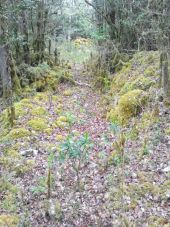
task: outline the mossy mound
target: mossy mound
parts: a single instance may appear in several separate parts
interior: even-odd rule
[[[65,128],[69,125],[68,124],[67,122],[62,122],[64,121],[57,120],[56,122],[56,126],[60,128]]]
[[[27,114],[27,111],[31,109],[33,109],[34,105],[32,104],[31,99],[24,99],[19,102],[14,104],[15,110],[15,114],[16,118],[22,117]]]
[[[68,121],[67,117],[65,116],[61,116],[57,118],[57,121],[66,122]]]
[[[45,93],[38,92],[34,98],[35,101],[43,101],[43,102],[48,100],[48,94],[44,92]]]
[[[34,108],[31,112],[32,115],[37,116],[42,116],[47,115],[47,112],[45,108],[41,107],[36,107],[38,108]]]
[[[127,92],[131,91],[135,89],[138,89],[146,91],[147,90],[156,83],[155,80],[153,80],[149,78],[142,76],[140,76],[140,77],[136,79],[132,82],[131,81],[126,83],[125,84],[121,89],[120,92],[120,94],[125,94]]]
[[[20,155],[18,151],[14,150],[9,151],[11,152],[7,151],[6,154],[0,157],[0,164],[6,168],[13,169],[18,162],[19,160],[19,163],[22,159],[22,156]]]
[[[29,121],[28,121],[27,125],[32,129],[36,131],[43,131],[48,128],[47,120],[43,118],[36,118],[34,119],[33,119]]]
[[[144,91],[137,89],[132,91],[131,91],[120,97],[120,99],[117,106],[108,113],[107,118],[111,120],[112,121],[117,121],[122,124],[123,124],[127,123],[130,118],[133,117],[137,116],[137,114],[141,111],[142,107],[146,104],[147,100],[147,95]]]
[[[25,160],[21,154],[19,152],[15,151],[11,151],[10,153],[6,153],[4,156],[0,157],[0,165],[1,165],[6,169],[7,169],[11,172],[13,172],[18,176],[22,174],[24,174],[30,171],[35,165],[35,160],[31,159],[29,160]],[[10,184],[5,184],[2,188],[6,185],[6,187],[10,187]],[[10,189],[12,192],[17,189],[13,188],[15,189]],[[1,187],[1,183],[0,185]],[[9,191],[9,188],[8,189]]]
[[[30,131],[24,128],[16,128],[12,129],[8,135],[9,138],[12,139],[17,139],[29,136],[30,135]]]
[[[151,86],[156,83],[156,82],[159,78],[159,53],[155,51],[151,51],[149,52],[142,52],[135,54],[131,60],[125,64],[121,70],[117,73],[115,75],[113,80],[111,84],[111,89],[110,91],[112,95],[116,95],[120,93],[124,93],[134,89],[139,89],[146,90]]]
[[[155,51],[151,51],[149,52],[140,52],[134,55],[130,61],[126,63],[120,71],[114,75],[111,85],[110,90],[110,96],[112,97],[110,102],[111,106],[107,115],[107,118],[112,121],[116,121],[122,124],[128,123],[131,118],[137,116],[138,114],[143,108],[153,93],[151,88],[158,86],[159,74],[159,53]]]
[[[44,130],[44,133],[48,134],[46,135],[51,135],[53,131],[53,129],[52,128],[48,128]]]
[[[57,74],[57,72],[53,70],[48,70],[47,72],[40,75],[36,77],[34,82],[33,82],[31,86],[35,88],[37,92],[43,92],[49,90],[53,90],[54,92],[57,88],[59,81]]]
[[[3,214],[1,215],[0,216],[0,226],[3,227],[9,226],[12,227],[17,227],[19,223],[19,217],[16,215],[17,216],[13,215],[9,215]]]

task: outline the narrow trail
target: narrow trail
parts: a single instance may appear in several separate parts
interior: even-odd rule
[[[30,217],[33,225],[36,226],[54,226],[87,226],[91,225],[96,226],[101,222],[102,226],[109,226],[109,218],[107,222],[103,216],[105,213],[101,206],[104,196],[103,192],[107,190],[107,184],[105,181],[106,174],[102,166],[98,168],[98,152],[105,152],[110,153],[112,149],[111,145],[113,141],[113,136],[110,131],[110,125],[103,117],[103,113],[100,104],[100,100],[101,96],[93,89],[87,86],[73,86],[69,84],[60,84],[57,94],[59,102],[54,101],[49,112],[56,117],[53,111],[60,104],[62,104],[62,113],[67,115],[73,117],[73,123],[69,128],[55,127],[50,135],[39,134],[35,141],[31,140],[30,147],[32,146],[39,151],[36,157],[36,165],[31,174],[26,174],[20,183],[20,187],[24,188],[26,201],[29,212],[31,211]],[[85,192],[83,192],[83,200],[81,199],[80,192],[75,192],[74,186],[75,178],[74,173],[70,171],[66,164],[64,167],[64,174],[62,177],[57,167],[55,167],[53,171],[54,175],[53,198],[59,200],[64,211],[64,217],[63,224],[57,224],[52,221],[47,220],[44,215],[43,201],[46,197],[46,193],[42,193],[39,197],[33,195],[30,189],[33,185],[36,185],[40,178],[47,175],[47,157],[49,153],[48,147],[54,151],[61,142],[56,140],[57,135],[63,136],[65,139],[70,133],[77,137],[86,133],[88,134],[93,144],[93,148],[89,158],[88,166],[81,171],[81,176],[85,186]],[[82,84],[91,84],[90,78],[83,74],[82,73],[83,69],[81,65],[76,65],[73,69],[74,79]],[[64,95],[65,91],[69,91],[71,91],[71,95]],[[106,140],[111,142],[106,146]],[[32,209],[32,207],[37,207],[37,209]],[[62,182],[62,178],[66,179]]]
[[[68,83],[59,85],[56,95],[53,98],[50,106],[46,92],[41,94],[31,100],[25,100],[35,108],[40,107],[46,109],[47,113],[44,117],[48,122],[49,133],[42,131],[35,132],[32,130],[31,136],[14,141],[12,145],[19,144],[20,150],[32,149],[37,154],[23,157],[25,161],[34,160],[35,164],[29,171],[15,177],[13,182],[22,192],[18,198],[18,208],[20,216],[24,217],[23,226],[28,222],[30,226],[41,227],[85,227],[89,226],[116,227],[120,225],[120,215],[128,216],[128,220],[137,220],[136,226],[142,227],[146,226],[146,220],[152,224],[152,219],[154,216],[163,217],[166,224],[170,213],[169,205],[166,199],[166,190],[169,186],[167,174],[160,171],[167,165],[166,161],[169,156],[169,144],[166,140],[166,138],[162,138],[160,144],[156,144],[156,140],[153,128],[148,134],[154,143],[152,150],[148,155],[141,156],[141,150],[143,138],[142,132],[138,135],[138,139],[134,141],[127,139],[125,146],[124,185],[124,194],[122,198],[122,175],[122,167],[121,162],[113,163],[114,147],[113,145],[116,139],[116,135],[111,126],[103,116],[103,108],[101,105],[101,95],[91,86],[83,86],[83,84],[87,84],[91,85],[91,78],[86,73],[82,65],[75,65],[72,69],[75,81],[81,84],[81,85],[74,86]],[[60,151],[60,144],[70,135],[77,139],[87,132],[93,145],[89,152],[89,157],[87,163],[80,168],[81,184],[81,191],[76,190],[76,183],[77,177],[69,160],[61,164],[57,161],[57,155]],[[51,151],[56,155],[56,159],[52,169],[52,188],[51,199],[55,204],[56,214],[57,218],[49,218],[47,214],[47,190],[48,158]],[[28,107],[27,114],[19,118],[17,122],[17,126],[24,125],[28,126],[28,121],[34,117]],[[64,122],[59,127],[56,123],[62,116],[66,116],[70,123],[69,125]],[[157,123],[154,127],[161,127]]]

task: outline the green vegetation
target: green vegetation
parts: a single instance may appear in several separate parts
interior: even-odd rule
[[[170,124],[169,120],[170,94],[170,56],[168,52],[170,44],[170,5],[169,0],[142,0],[138,1],[130,0],[82,0],[38,1],[26,0],[14,1],[2,0],[0,4],[1,33],[0,46],[0,227],[53,226],[126,226],[169,227],[170,172],[169,157]]]
[[[29,123],[27,123],[30,128],[36,131],[42,131],[48,128],[47,120],[44,118],[37,118],[33,119],[29,121],[27,122]]]

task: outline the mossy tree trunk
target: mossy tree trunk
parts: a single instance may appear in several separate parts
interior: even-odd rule
[[[2,81],[3,92],[3,96],[5,107],[9,108],[8,109],[8,113],[9,121],[11,125],[12,126],[13,126],[15,117],[15,109],[13,105],[13,98],[12,85],[11,72],[11,68],[10,66],[11,62],[10,58],[9,45],[5,45],[0,47],[0,69]]]
[[[168,64],[168,55],[167,51],[164,50],[164,52],[163,50],[160,56],[160,84],[163,88],[164,92],[165,99],[166,98],[170,99],[170,81],[169,77]]]
[[[22,22],[23,36],[24,34],[23,39],[23,50],[24,54],[23,59],[24,57],[24,61],[26,64],[30,64],[30,56],[29,43],[28,45],[29,41],[28,30],[28,26],[26,16],[26,11],[23,11],[22,14]]]
[[[38,2],[37,7],[37,31],[35,43],[34,48],[35,54],[36,52],[37,57],[36,59],[37,63],[41,62],[42,63],[44,59],[45,43],[45,37],[46,27],[48,16],[48,11],[45,6],[45,2],[46,1],[42,0]]]

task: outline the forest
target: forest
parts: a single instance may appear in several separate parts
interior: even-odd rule
[[[153,227],[170,227],[170,0],[0,0],[0,227]]]

